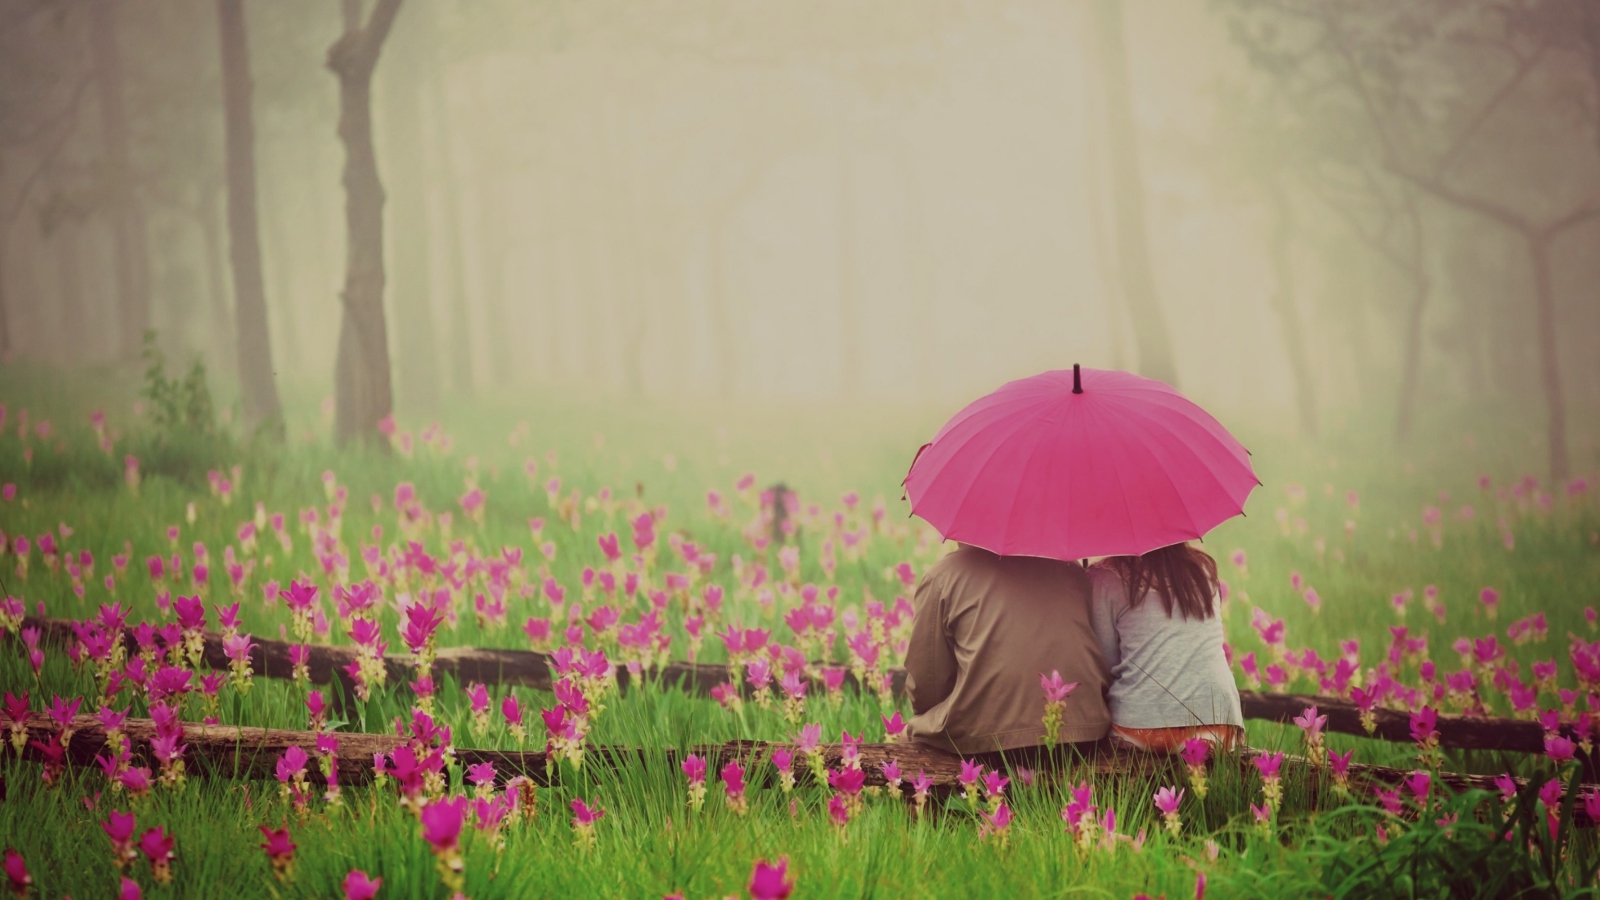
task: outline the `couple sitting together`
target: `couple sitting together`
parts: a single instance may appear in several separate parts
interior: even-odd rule
[[[964,543],[929,570],[916,588],[914,624],[905,664],[914,714],[908,729],[914,739],[963,755],[1010,750],[1044,744],[1042,674],[1059,671],[1064,681],[1079,683],[1067,700],[1058,740],[1069,743],[1097,742],[1110,736],[1114,743],[1158,753],[1172,753],[1197,736],[1226,749],[1244,735],[1240,699],[1223,649],[1224,631],[1216,610],[1217,576],[1215,560],[1196,547],[1180,543],[1137,556],[1110,556],[1092,565],[1037,557],[1003,556]]]

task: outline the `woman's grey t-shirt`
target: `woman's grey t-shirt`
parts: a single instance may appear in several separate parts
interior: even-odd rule
[[[1152,591],[1138,607],[1131,607],[1121,576],[1107,567],[1095,566],[1088,571],[1092,585],[1092,626],[1112,675],[1108,698],[1113,724],[1128,728],[1161,728],[1203,725],[1244,725],[1238,692],[1223,651],[1224,630],[1219,615],[1202,621],[1167,615],[1160,597]]]

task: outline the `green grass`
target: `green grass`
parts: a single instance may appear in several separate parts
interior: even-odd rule
[[[668,510],[659,538],[674,532],[719,556],[711,579],[732,587],[732,557],[757,558],[740,532],[750,508],[727,521],[708,514],[704,495],[754,471],[761,486],[781,479],[826,511],[800,533],[801,581],[826,584],[819,548],[843,490],[884,500],[892,528],[834,573],[842,609],[902,592],[886,571],[908,559],[920,573],[935,557],[918,549],[920,523],[906,518],[897,487],[912,449],[938,425],[934,411],[762,409],[733,416],[689,408],[616,406],[577,396],[482,404],[444,418],[455,447],[406,457],[328,447],[312,397],[291,406],[286,447],[237,441],[164,442],[134,419],[126,385],[7,369],[0,390],[9,409],[0,445],[0,480],[18,484],[18,500],[0,509],[0,530],[32,537],[68,524],[67,547],[92,551],[96,570],[80,597],[34,553],[25,582],[8,556],[0,568],[6,591],[58,617],[82,618],[113,599],[143,618],[157,616],[143,558],[173,553],[165,528],[182,524],[181,552],[203,541],[213,560],[212,602],[229,600],[219,559],[257,502],[295,522],[301,509],[327,506],[320,474],[330,469],[350,492],[342,535],[360,579],[359,546],[381,525],[385,546],[397,539],[392,490],[410,481],[429,510],[455,512],[453,536],[486,553],[521,546],[530,576],[541,564],[527,521],[542,516],[558,552],[548,571],[577,598],[580,569],[602,562],[594,537],[613,529],[628,540],[624,513],[586,512],[576,532],[557,522],[542,485],[552,475],[591,498],[601,488]],[[1063,828],[1064,785],[1046,779],[1009,789],[1016,818],[1006,848],[978,838],[978,819],[959,802],[916,821],[904,805],[876,796],[841,836],[826,818],[826,790],[802,784],[791,799],[754,771],[750,815],[733,816],[713,793],[699,816],[686,808],[684,780],[660,750],[736,739],[784,739],[782,717],[748,702],[737,716],[706,697],[645,687],[609,699],[591,741],[647,748],[640,760],[613,771],[587,765],[541,795],[537,820],[509,828],[504,852],[468,835],[466,892],[470,897],[741,895],[753,860],[787,855],[804,897],[1193,895],[1196,864],[1208,874],[1211,896],[1574,895],[1592,886],[1593,835],[1563,836],[1562,851],[1525,848],[1543,827],[1530,802],[1516,841],[1497,840],[1501,813],[1485,795],[1450,799],[1461,819],[1446,832],[1433,809],[1380,845],[1377,825],[1395,826],[1364,797],[1353,801],[1293,772],[1274,831],[1258,831],[1249,810],[1260,780],[1219,764],[1208,798],[1185,797],[1183,837],[1165,835],[1150,800],[1157,786],[1185,784],[1179,768],[1097,784],[1096,801],[1115,808],[1121,833],[1148,832],[1144,849],[1077,850]],[[1226,624],[1235,653],[1266,651],[1250,625],[1251,606],[1287,622],[1287,645],[1336,658],[1341,640],[1360,639],[1364,667],[1382,658],[1392,624],[1425,633],[1441,673],[1460,668],[1452,642],[1503,630],[1515,618],[1545,612],[1550,637],[1507,649],[1525,676],[1534,660],[1558,660],[1561,686],[1575,686],[1566,635],[1594,638],[1582,610],[1600,602],[1600,513],[1593,491],[1568,500],[1560,485],[1548,510],[1477,489],[1480,472],[1505,486],[1542,456],[1516,429],[1484,434],[1469,446],[1464,429],[1440,422],[1408,455],[1372,450],[1371,432],[1353,425],[1311,447],[1244,425],[1263,480],[1244,517],[1222,525],[1207,540],[1233,592]],[[352,867],[386,879],[379,897],[445,897],[415,820],[383,789],[347,788],[344,805],[295,819],[273,783],[193,777],[182,791],[158,791],[134,807],[142,829],[162,823],[177,835],[176,883],[154,890],[143,862],[133,871],[150,896],[331,897]],[[128,809],[94,770],[74,770],[61,786],[44,788],[36,765],[5,756],[0,841],[24,854],[42,896],[107,897],[116,887],[108,842],[97,826],[109,808]],[[285,554],[267,532],[243,600],[242,630],[271,638],[289,621],[283,607],[261,603],[261,584],[321,573],[304,533],[293,524],[294,550]],[[302,690],[259,677],[246,696],[223,687],[214,711],[224,723],[305,728]],[[11,638],[0,655],[0,688],[44,697],[93,694],[92,680],[52,646],[38,681]],[[548,613],[542,598],[511,597],[507,626],[481,629],[466,607],[441,644],[526,647],[521,621]],[[878,700],[850,693],[838,708],[813,698],[806,714],[832,739],[842,730],[880,736]],[[460,746],[514,747],[502,727],[474,736],[462,686],[442,679],[437,710]],[[384,731],[411,707],[410,690],[393,684],[352,709],[343,730]],[[1550,777],[1556,770],[1543,758],[1449,752],[1445,769]],[[292,881],[273,880],[256,826],[288,821],[299,850]],[[566,802],[577,795],[606,808],[593,852],[574,847]],[[1410,766],[1412,748],[1335,734],[1328,743],[1367,762]],[[732,597],[727,617],[789,638],[778,612]],[[473,526],[455,508],[469,475],[488,493],[487,521]],[[1250,745],[1297,750],[1298,730],[1251,722]],[[209,493],[205,472],[238,464],[243,472],[230,505]],[[103,404],[119,439],[110,455],[96,447],[86,415]],[[52,421],[57,440],[18,439],[19,408]],[[122,483],[122,455],[139,455],[145,472],[137,496]],[[516,688],[534,734],[548,693]],[[132,549],[128,572],[109,593],[100,581],[126,546]],[[1441,545],[1435,547],[1421,519],[1430,504],[1445,511]],[[1503,595],[1497,621],[1488,621],[1476,595],[1491,584]],[[1289,583],[1295,571],[1322,596],[1314,614]],[[1447,612],[1442,623],[1421,607],[1423,587],[1433,584]],[[1388,599],[1408,587],[1418,595],[1402,623]],[[679,657],[688,639],[676,614],[667,628]],[[1226,560],[1236,547],[1248,552],[1248,576]],[[200,697],[189,698],[186,719],[213,712]],[[719,642],[708,638],[701,660],[723,660]],[[521,470],[530,455],[541,467],[535,482]],[[1591,443],[1577,457],[1592,470],[1597,460]],[[660,566],[681,569],[664,546]],[[393,611],[383,619],[395,649]],[[1501,519],[1516,541],[1504,546]]]

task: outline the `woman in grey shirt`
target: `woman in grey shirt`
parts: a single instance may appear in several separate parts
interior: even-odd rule
[[[1091,568],[1093,629],[1113,679],[1108,694],[1113,740],[1155,752],[1171,753],[1181,749],[1189,738],[1200,737],[1227,748],[1243,736],[1243,721],[1237,688],[1223,651],[1224,631],[1216,610],[1217,566],[1208,554],[1187,544],[1176,544],[1138,556],[1108,557]]]

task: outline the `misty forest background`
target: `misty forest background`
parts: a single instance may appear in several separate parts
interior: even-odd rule
[[[277,429],[286,399],[310,407],[335,396],[340,443],[372,437],[387,414],[419,422],[468,402],[539,394],[683,401],[957,405],[1006,379],[1075,363],[1133,369],[1172,382],[1216,411],[1282,420],[1303,438],[1364,421],[1403,445],[1429,416],[1466,416],[1480,428],[1531,428],[1550,474],[1561,478],[1596,461],[1592,411],[1600,401],[1600,2],[1580,0],[683,0],[0,0],[0,351],[8,367],[135,372],[148,328],[174,361],[199,356],[247,424]]]

